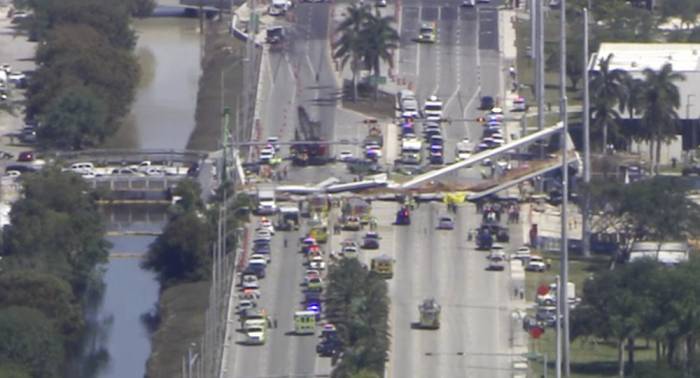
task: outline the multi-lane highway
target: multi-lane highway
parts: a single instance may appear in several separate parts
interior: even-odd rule
[[[397,203],[374,201],[372,214],[378,218],[382,239],[380,251],[363,251],[360,257],[366,264],[374,256],[384,252],[396,259],[394,279],[390,280],[392,346],[387,371],[392,377],[424,377],[509,376],[509,272],[489,272],[484,254],[474,250],[473,242],[467,242],[467,230],[477,227],[479,220],[472,205],[462,205],[454,216],[456,227],[454,231],[436,231],[437,217],[447,213],[444,204],[423,204],[413,213],[412,226],[393,226]],[[420,102],[434,94],[445,102],[447,119],[472,119],[481,114],[476,108],[482,95],[502,96],[502,84],[496,2],[473,9],[461,8],[459,0],[402,0],[399,28],[401,38],[397,74],[413,83]],[[262,92],[260,140],[275,135],[283,141],[293,140],[297,121],[297,106],[305,106],[312,119],[322,122],[322,137],[328,140],[363,138],[365,134],[359,125],[364,117],[338,107],[339,88],[329,51],[331,5],[324,3],[299,3],[293,10],[293,17],[275,22],[287,28],[288,41],[282,50],[266,52]],[[278,323],[263,347],[232,344],[226,359],[228,377],[276,377],[325,375],[331,371],[330,360],[315,354],[316,336],[290,336],[293,325],[292,315],[302,301],[301,286],[304,269],[298,243],[300,232],[277,232],[272,243],[273,261],[262,284],[261,304]],[[410,325],[418,319],[417,304],[427,297],[435,297],[443,307],[441,329],[434,331],[415,330]],[[320,167],[289,167],[288,182],[299,184],[319,182],[331,176],[347,176],[345,168],[339,164]],[[479,124],[455,122],[445,128],[447,161],[453,160],[454,143],[464,137],[476,140],[482,135]],[[421,22],[437,22],[437,43],[419,45],[415,41]],[[360,239],[361,233],[345,233],[333,236],[326,249],[333,248],[344,238]],[[243,340],[243,334],[235,332],[232,342]],[[334,152],[350,148],[357,155],[362,151],[347,147],[336,147]],[[387,12],[392,12],[394,4],[390,2]]]
[[[497,1],[472,8],[460,7],[460,1],[456,0],[429,1],[425,0],[403,0],[401,7],[400,29],[401,43],[399,54],[398,76],[404,78],[413,85],[420,103],[433,94],[444,101],[444,118],[456,120],[473,120],[482,113],[477,110],[481,96],[487,96],[502,97],[502,71],[499,52],[498,5]],[[447,161],[453,161],[455,143],[465,137],[475,141],[481,137],[481,126],[474,122],[456,121],[445,127],[445,135],[448,142],[445,149]],[[434,22],[437,26],[437,41],[431,44],[414,42],[418,35],[421,24]]]

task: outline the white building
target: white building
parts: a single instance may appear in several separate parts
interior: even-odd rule
[[[680,106],[677,110],[684,131],[682,137],[686,139],[684,141],[679,134],[679,139],[662,148],[662,163],[668,162],[674,157],[680,160],[681,145],[688,149],[700,143],[700,134],[696,129],[693,137],[691,130],[691,122],[682,122],[686,120],[696,120],[700,118],[700,44],[686,43],[601,43],[599,50],[591,56],[588,69],[594,71],[598,71],[600,62],[612,54],[609,66],[609,70],[622,69],[637,78],[642,78],[644,70],[648,68],[658,71],[667,63],[671,64],[674,72],[678,72],[685,75],[686,80],[676,83],[679,89],[680,97]],[[648,147],[643,145],[632,145],[632,151],[644,154],[648,153]],[[626,111],[622,118],[630,118]],[[697,129],[697,121],[693,127]]]

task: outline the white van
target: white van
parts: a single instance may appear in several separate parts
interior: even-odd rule
[[[87,162],[80,162],[78,163],[73,163],[70,168],[70,172],[71,171],[80,175],[94,175],[95,173],[95,169],[93,163]]]

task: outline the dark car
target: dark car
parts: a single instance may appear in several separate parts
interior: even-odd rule
[[[491,96],[483,96],[481,99],[479,109],[484,110],[490,110],[495,107],[495,101],[493,97]]]
[[[327,339],[323,339],[317,346],[316,350],[318,354],[322,357],[332,357],[339,353],[341,348],[340,338],[329,338]]]
[[[430,157],[429,159],[431,164],[436,165],[440,165],[444,164],[444,157],[442,153],[440,152],[431,152]]]
[[[696,175],[700,175],[700,165],[696,164],[695,165],[687,166],[682,169],[682,174],[683,176],[687,176],[695,174]]]
[[[509,233],[508,228],[496,223],[485,223],[481,225],[480,230],[487,230],[489,234],[495,237],[496,241],[501,242],[509,242]]]
[[[256,254],[269,254],[271,251],[271,247],[269,243],[255,243],[253,246],[253,253]]]
[[[39,169],[36,167],[28,165],[21,165],[18,164],[14,165],[10,165],[6,166],[5,170],[6,172],[11,171],[17,171],[23,173],[28,173],[37,172]]]
[[[373,232],[368,232],[365,236],[363,240],[362,248],[367,249],[378,249],[380,246],[379,242],[380,238],[380,237],[377,233]]]
[[[17,161],[24,162],[29,162],[34,161],[35,157],[34,152],[32,151],[22,151],[24,152],[20,152],[18,156]]]
[[[265,266],[261,264],[249,264],[248,266],[243,273],[244,275],[247,273],[255,275],[258,279],[260,279],[265,278],[266,272]]]

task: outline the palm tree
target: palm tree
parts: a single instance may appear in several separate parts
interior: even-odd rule
[[[594,112],[598,112],[601,114],[612,114],[616,105],[622,110],[626,95],[626,89],[624,84],[628,75],[626,71],[619,69],[609,70],[609,64],[614,54],[610,54],[599,62],[599,70],[595,72],[590,82],[591,94],[591,98],[596,99]],[[602,128],[603,136],[603,150],[607,149],[608,141],[608,128],[618,126],[617,118],[608,118],[598,126]]]
[[[393,67],[393,53],[398,48],[399,34],[393,26],[395,19],[390,16],[386,16],[382,17],[378,11],[373,15],[369,15],[366,25],[363,31],[363,39],[365,44],[363,50],[364,61],[367,68],[373,72],[375,79],[375,98],[377,98],[380,73],[380,68],[381,62],[388,63],[390,67]]]
[[[643,88],[644,83],[642,79],[636,78],[630,75],[626,75],[624,83],[625,93],[624,101],[621,102],[620,112],[627,112],[629,119],[634,119],[635,115],[638,115],[641,111]],[[625,136],[627,139],[627,145],[630,146],[630,140],[634,140],[638,141],[642,140],[646,140],[644,136],[644,131],[640,128],[634,128],[625,132]]]
[[[334,51],[333,56],[336,59],[340,59],[342,69],[349,63],[352,71],[353,101],[356,101],[358,96],[357,89],[357,77],[361,67],[361,63],[363,56],[363,32],[370,14],[368,6],[360,6],[354,4],[346,9],[347,14],[341,23],[337,27],[336,32],[340,33],[340,36],[333,46]]]
[[[643,71],[645,79],[642,93],[641,106],[643,114],[641,120],[645,134],[650,135],[650,140],[656,143],[656,154],[654,167],[657,174],[661,151],[661,143],[667,141],[676,134],[676,128],[678,117],[676,110],[680,107],[680,94],[676,82],[685,80],[685,76],[681,73],[673,72],[671,64],[667,63],[658,72],[648,68]]]

